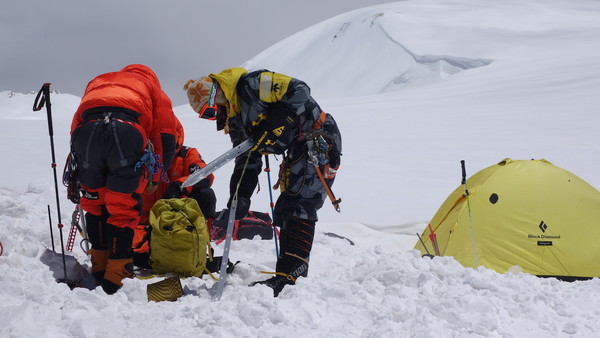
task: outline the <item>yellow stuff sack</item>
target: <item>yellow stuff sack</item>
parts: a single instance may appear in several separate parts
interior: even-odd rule
[[[175,273],[182,276],[200,276],[205,272],[207,257],[210,253],[210,240],[205,219],[195,199],[189,198],[159,199],[151,209],[149,219],[151,227],[150,256],[150,264],[155,273]]]

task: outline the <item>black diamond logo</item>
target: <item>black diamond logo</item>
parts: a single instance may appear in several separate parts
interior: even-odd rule
[[[545,232],[548,227],[544,221],[542,220],[539,225],[540,230],[543,232]]]

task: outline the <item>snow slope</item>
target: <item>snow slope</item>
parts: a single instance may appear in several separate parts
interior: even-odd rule
[[[51,205],[55,246],[59,246],[46,112],[31,112],[34,95],[0,92],[0,152],[4,161],[0,183],[0,241],[5,249],[0,260],[0,337],[54,337],[157,336],[276,337],[292,335],[303,337],[596,337],[600,331],[599,280],[567,283],[520,274],[498,274],[485,268],[465,269],[449,257],[423,259],[412,249],[418,233],[453,189],[460,184],[460,160],[466,160],[468,176],[508,156],[515,159],[544,158],[599,187],[598,133],[600,97],[600,2],[588,0],[474,1],[410,0],[361,9],[332,18],[289,37],[244,64],[252,69],[267,68],[305,79],[324,109],[336,117],[344,138],[344,154],[333,192],[343,200],[340,215],[327,204],[320,211],[309,276],[286,288],[275,300],[267,287],[246,287],[250,282],[268,277],[258,271],[274,269],[275,258],[273,241],[244,240],[233,243],[231,259],[242,261],[230,277],[220,302],[211,302],[208,290],[214,282],[207,278],[183,279],[186,296],[173,303],[147,303],[144,287],[152,280],[127,280],[121,292],[109,297],[99,290],[71,289],[55,281],[52,272],[61,270],[60,259],[46,250],[51,247],[46,206]],[[186,143],[197,147],[209,161],[230,147],[229,139],[214,130],[214,125],[198,119],[188,106],[175,107],[186,130]],[[68,150],[68,128],[79,99],[69,94],[52,94],[52,109],[59,176]],[[225,206],[230,165],[217,172],[218,207]],[[261,190],[253,198],[253,210],[268,211],[267,177],[261,177]],[[61,188],[61,217],[67,225],[73,208]],[[85,268],[90,261],[79,248],[70,253]],[[329,231],[354,241],[327,236]],[[190,74],[190,79],[207,74]]]

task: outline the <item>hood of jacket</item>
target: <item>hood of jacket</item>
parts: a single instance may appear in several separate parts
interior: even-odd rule
[[[238,95],[236,89],[237,84],[240,78],[248,72],[246,69],[239,67],[222,70],[220,73],[213,73],[208,76],[217,81],[226,98],[229,103],[229,107],[228,116],[230,118],[235,116],[239,114],[240,110]]]
[[[146,78],[159,85],[160,87],[160,83],[158,78],[154,72],[148,67],[144,65],[140,64],[131,64],[120,70],[123,72],[128,72],[138,74]]]

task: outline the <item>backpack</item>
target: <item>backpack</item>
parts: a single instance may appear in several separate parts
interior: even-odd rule
[[[247,215],[243,218],[235,221],[232,236],[232,240],[249,239],[254,239],[255,236],[259,236],[260,239],[267,240],[273,238],[273,229],[272,220],[269,214],[256,211],[249,211]],[[223,209],[214,220],[212,224],[212,238],[217,244],[224,240],[225,240],[227,227],[228,225],[229,213],[228,209]]]
[[[205,219],[195,199],[191,198],[175,198],[171,199],[159,199],[150,210],[151,239],[150,244],[150,264],[154,273],[175,273],[182,276],[200,276],[206,271],[207,257],[212,258],[212,250],[210,246],[210,240]]]

